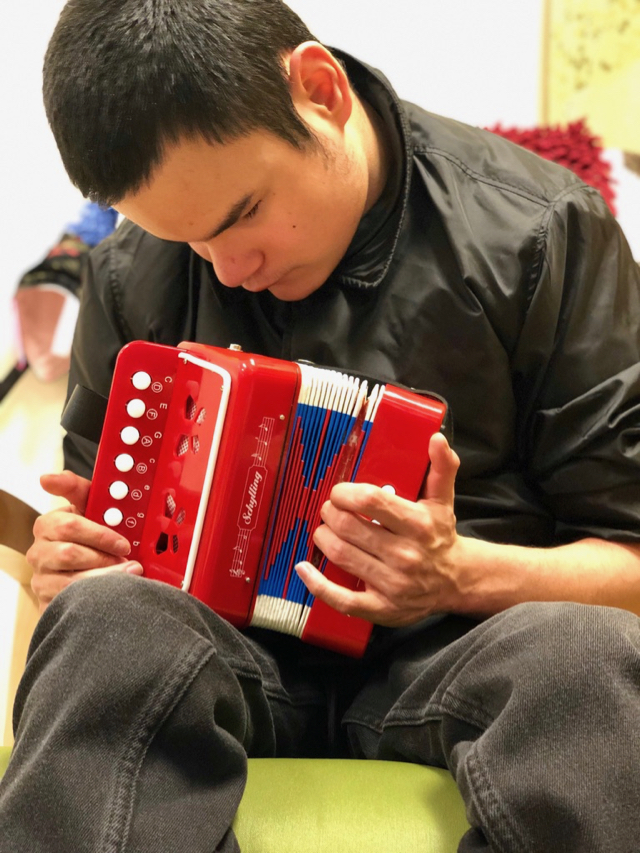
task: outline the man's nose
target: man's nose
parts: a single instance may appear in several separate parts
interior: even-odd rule
[[[258,271],[264,263],[264,255],[258,250],[254,249],[242,251],[229,251],[210,244],[198,244],[195,248],[199,253],[209,257],[217,277],[223,285],[230,287],[236,287],[240,286]]]

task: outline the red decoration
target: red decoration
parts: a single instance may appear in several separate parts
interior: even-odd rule
[[[544,126],[531,129],[504,128],[499,124],[487,129],[514,142],[546,159],[553,161],[570,169],[586,183],[598,190],[615,215],[615,194],[611,177],[611,166],[602,155],[603,149],[599,138],[589,132],[583,119],[564,126]]]

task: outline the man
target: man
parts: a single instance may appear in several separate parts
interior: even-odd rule
[[[74,0],[64,10],[47,53],[44,90],[48,114],[69,175],[85,194],[120,211],[129,221],[93,255],[74,345],[71,379],[106,394],[119,347],[136,337],[172,344],[186,339],[344,368],[438,392],[447,398],[455,417],[455,452],[440,435],[430,442],[432,463],[423,498],[414,504],[365,485],[342,484],[333,490],[314,540],[328,557],[366,582],[355,594],[332,585],[307,563],[296,568],[309,590],[338,609],[376,623],[364,661],[345,661],[272,631],[236,631],[191,597],[141,579],[122,536],[82,517],[96,447],[69,435],[65,444],[69,472],[44,479],[45,488],[68,499],[70,507],[41,517],[29,556],[43,613],[16,706],[17,747],[0,800],[8,850],[96,850],[107,841],[122,850],[237,850],[230,827],[244,784],[246,755],[348,754],[449,766],[460,786],[472,828],[459,847],[466,851],[630,851],[636,848],[640,821],[634,803],[639,731],[640,494],[638,429],[640,378],[639,275],[618,228],[598,195],[570,174],[492,136],[401,103],[381,76],[347,56],[326,50],[279,0],[157,0]],[[326,724],[328,708],[336,710],[343,729]],[[38,803],[37,815],[20,811],[23,803]]]

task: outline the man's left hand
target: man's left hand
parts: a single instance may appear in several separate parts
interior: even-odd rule
[[[464,547],[456,532],[456,521],[453,509],[455,477],[461,461],[440,433],[432,437],[429,448],[431,465],[423,495],[417,502],[409,501],[367,484],[343,483],[335,486],[321,513],[323,524],[315,531],[314,541],[328,559],[362,581],[359,590],[349,590],[330,581],[308,562],[300,563],[296,569],[310,592],[337,610],[386,626],[399,626],[412,624],[433,613],[453,609],[453,604],[460,595],[459,550]]]

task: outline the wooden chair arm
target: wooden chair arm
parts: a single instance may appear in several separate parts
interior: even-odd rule
[[[25,555],[4,545],[0,544],[0,570],[20,584],[26,586],[30,584],[32,572],[31,568],[27,562]]]
[[[0,546],[24,555],[33,542],[33,525],[39,514],[35,509],[8,492],[0,490]]]

